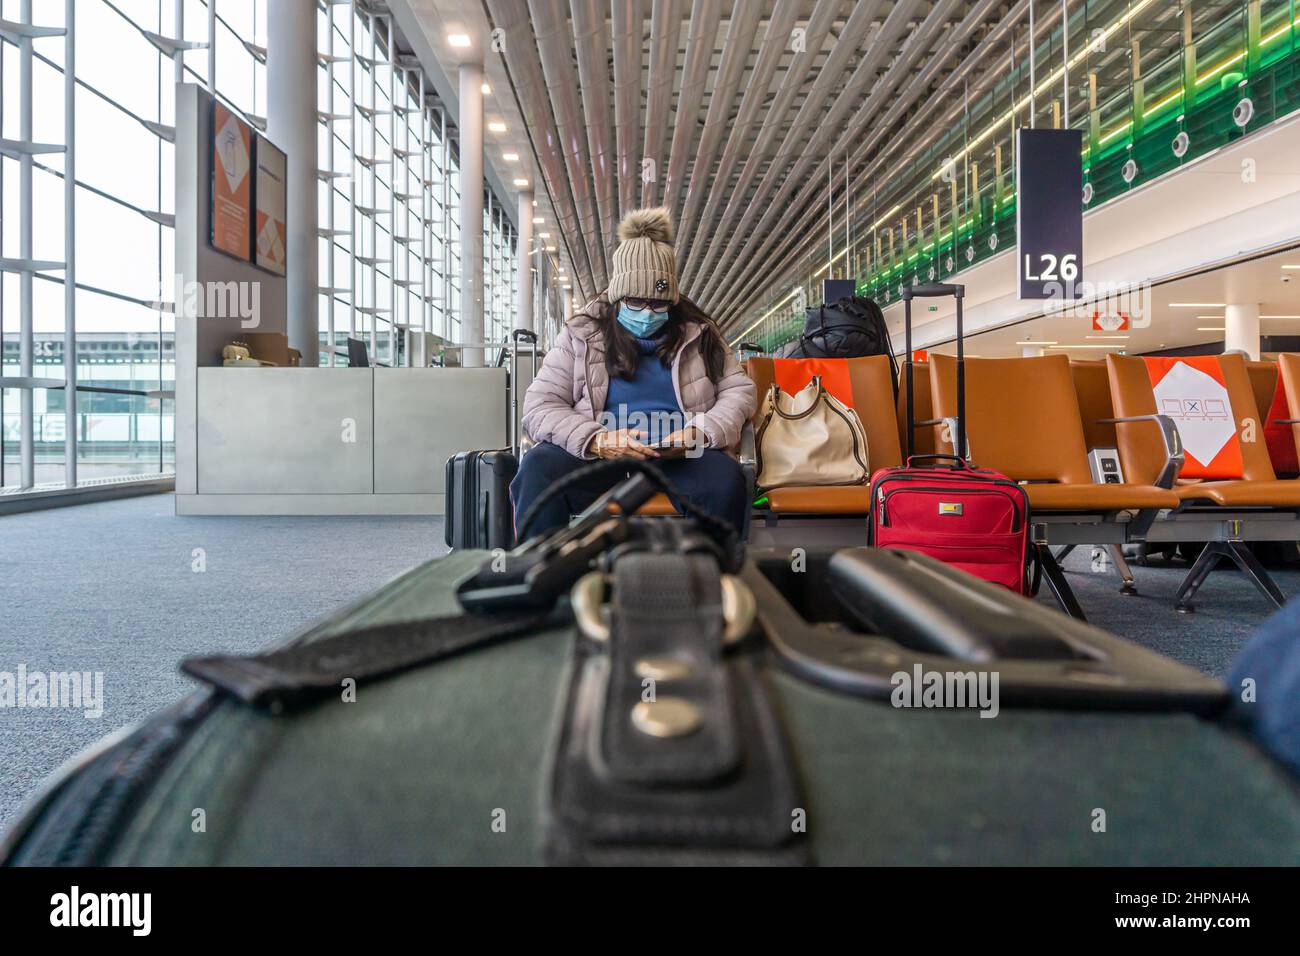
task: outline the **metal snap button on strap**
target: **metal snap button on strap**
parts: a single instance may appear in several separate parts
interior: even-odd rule
[[[670,696],[662,696],[653,701],[641,701],[633,708],[631,716],[633,725],[642,733],[659,738],[681,737],[694,732],[700,727],[702,719],[700,709],[692,702],[683,698]]]
[[[646,657],[637,661],[635,665],[635,672],[640,678],[658,681],[681,680],[691,675],[693,669],[688,662],[680,658],[667,656]]]

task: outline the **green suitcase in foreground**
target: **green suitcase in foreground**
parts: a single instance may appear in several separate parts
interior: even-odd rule
[[[3,857],[9,865],[270,865],[664,863],[1227,865],[1300,863],[1300,801],[1293,779],[1219,716],[1223,689],[1187,669],[978,582],[942,603],[960,614],[962,599],[985,603],[1028,641],[1030,664],[999,653],[1003,681],[996,710],[974,690],[966,708],[927,707],[920,686],[904,693],[890,676],[944,665],[936,651],[863,635],[907,630],[907,616],[936,611],[904,607],[908,588],[955,588],[952,570],[916,557],[885,561],[812,555],[802,577],[790,570],[788,555],[754,555],[739,576],[757,599],[759,625],[746,641],[715,656],[730,690],[718,715],[704,708],[702,729],[684,728],[690,759],[661,761],[655,747],[673,748],[683,714],[666,705],[603,725],[605,737],[586,735],[600,700],[645,693],[646,680],[620,689],[617,640],[603,650],[563,607],[538,627],[290,707],[256,706],[209,686],[134,730],[104,742],[63,771],[7,836]],[[306,648],[337,637],[460,614],[455,587],[485,561],[484,552],[459,552],[428,562],[282,646]],[[827,562],[838,561],[896,595],[850,625],[836,618]],[[1018,620],[1022,605],[1074,629],[1069,640],[1104,646],[1110,663],[1094,666],[1068,650],[1044,645]],[[662,554],[616,585],[619,615],[662,586]],[[633,672],[659,680],[657,704],[708,691],[671,692],[679,679],[669,655],[639,657]],[[607,753],[591,754],[592,739],[608,741]],[[711,734],[709,719],[732,729]],[[583,686],[604,680],[593,697]]]

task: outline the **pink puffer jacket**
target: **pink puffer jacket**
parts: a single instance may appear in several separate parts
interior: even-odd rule
[[[597,318],[608,301],[603,293],[568,321],[546,354],[544,362],[524,398],[523,427],[531,440],[556,444],[576,457],[591,458],[586,449],[593,435],[602,430],[599,419],[608,395],[609,380],[605,365],[605,349]],[[715,384],[709,379],[700,350],[691,346],[703,331],[702,313],[684,297],[678,304],[685,309],[690,327],[671,365],[672,378],[677,400],[686,417],[686,424],[697,428],[707,436],[709,447],[727,449],[737,446],[745,423],[756,408],[756,388],[732,355],[728,351],[723,377]],[[692,312],[702,316],[699,320],[690,317]]]

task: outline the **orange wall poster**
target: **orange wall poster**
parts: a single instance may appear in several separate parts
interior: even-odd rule
[[[286,275],[286,191],[287,155],[263,137],[257,136],[255,156],[256,172],[254,195],[255,215],[254,249],[255,263],[260,267],[281,276]]]
[[[251,226],[252,168],[251,157],[252,129],[229,109],[216,102],[213,108],[213,170],[211,188],[211,244],[215,249],[242,260],[251,259]]]

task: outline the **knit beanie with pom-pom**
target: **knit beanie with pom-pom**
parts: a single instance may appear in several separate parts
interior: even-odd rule
[[[660,207],[635,210],[627,214],[620,223],[617,232],[619,243],[612,253],[612,270],[607,295],[611,304],[625,297],[670,301],[675,304],[679,298],[673,242],[673,226],[667,208]]]

